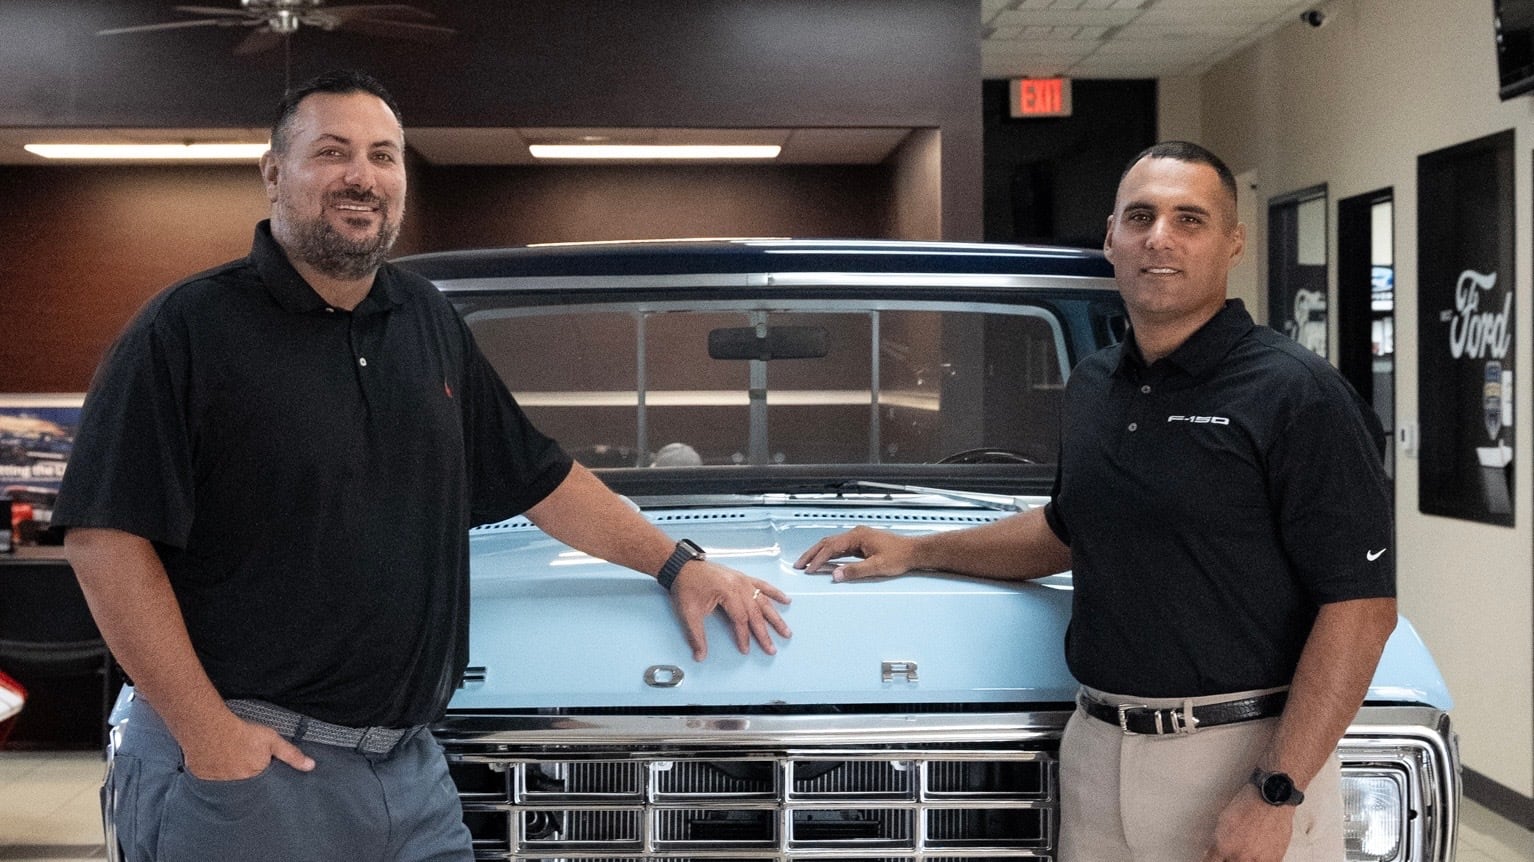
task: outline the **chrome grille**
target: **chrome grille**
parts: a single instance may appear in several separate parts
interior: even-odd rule
[[[556,756],[457,750],[451,758],[479,859],[581,860],[610,859],[962,859],[979,852],[989,859],[1049,859],[1054,841],[1057,767],[1049,751],[978,748],[964,751],[838,751],[834,757],[805,752],[755,753],[749,757],[714,757],[674,752],[616,760],[611,752],[589,752],[590,761],[566,751]]]
[[[641,859],[758,862],[854,860],[865,862],[1051,860],[1055,853],[1059,796],[1056,751],[1066,716],[1064,710],[1002,714],[694,716],[595,716],[455,715],[436,728],[459,790],[478,859],[598,862]],[[1345,775],[1380,775],[1398,780],[1403,803],[1397,860],[1444,860],[1453,851],[1458,783],[1447,719],[1430,709],[1366,708],[1339,747]],[[1350,845],[1348,859],[1375,858]]]
[[[1012,727],[990,739],[934,738],[926,742],[850,745],[832,742],[772,748],[749,736],[711,745],[706,733],[687,745],[634,737],[625,743],[535,744],[513,732],[456,735],[440,730],[462,798],[478,859],[529,860],[783,860],[1052,860],[1057,820],[1057,720],[1044,727]]]

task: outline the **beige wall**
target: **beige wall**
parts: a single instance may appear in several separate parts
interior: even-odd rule
[[[1534,794],[1534,578],[1531,574],[1531,469],[1530,377],[1531,341],[1530,144],[1534,142],[1534,96],[1499,102],[1492,38],[1491,3],[1462,0],[1332,0],[1325,28],[1316,29],[1296,23],[1217,66],[1199,81],[1202,140],[1229,161],[1233,170],[1260,176],[1260,200],[1325,182],[1332,216],[1339,199],[1387,187],[1394,188],[1397,279],[1397,426],[1417,422],[1416,160],[1418,155],[1510,128],[1516,129],[1516,323],[1518,406],[1516,412],[1516,528],[1491,527],[1418,513],[1418,462],[1402,456],[1397,465],[1400,604],[1433,649],[1456,700],[1455,716],[1466,766],[1525,797]],[[1330,221],[1331,308],[1336,309],[1336,226]],[[1259,229],[1249,238],[1248,257],[1265,257],[1266,238]]]

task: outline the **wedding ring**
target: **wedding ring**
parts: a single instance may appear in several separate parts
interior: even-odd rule
[[[762,589],[758,588],[754,590],[751,599],[754,601],[762,596]]]

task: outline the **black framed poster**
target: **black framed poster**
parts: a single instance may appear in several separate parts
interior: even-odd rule
[[[1419,509],[1425,513],[1509,526],[1514,524],[1513,490],[1514,328],[1514,135],[1511,130],[1420,156],[1418,160],[1418,390],[1420,433]]]
[[[1327,214],[1328,206],[1328,187],[1324,184],[1270,199],[1268,214],[1269,264],[1269,321],[1271,326],[1321,356],[1328,356]]]

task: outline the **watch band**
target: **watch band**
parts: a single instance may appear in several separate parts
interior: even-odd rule
[[[672,554],[663,565],[656,576],[659,584],[669,592],[673,584],[683,566],[689,561],[706,558],[702,547],[687,538],[678,541]]]

